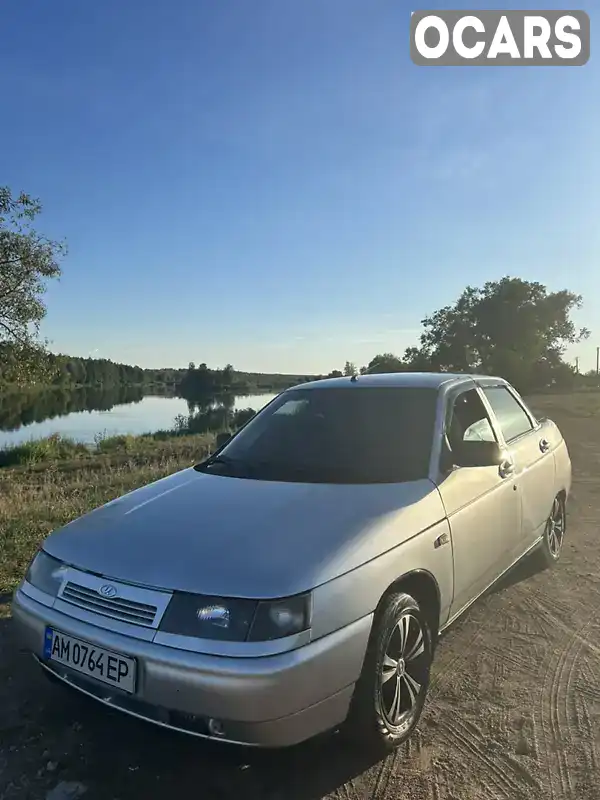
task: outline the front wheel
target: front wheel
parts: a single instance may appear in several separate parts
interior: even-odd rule
[[[384,752],[394,749],[411,735],[420,718],[426,698],[433,655],[433,639],[427,617],[415,599],[405,592],[389,595],[377,613],[361,676],[357,684],[345,730],[356,743]]]
[[[561,556],[566,530],[566,511],[565,502],[562,496],[557,496],[554,500],[550,514],[547,520],[542,541],[536,554],[542,568],[547,568],[552,566],[557,563]]]

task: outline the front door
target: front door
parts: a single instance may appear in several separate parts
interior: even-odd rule
[[[520,501],[514,474],[509,462],[501,468],[497,466],[483,467],[458,467],[452,464],[452,447],[462,440],[474,438],[490,441],[499,440],[477,388],[460,391],[448,401],[445,424],[445,453],[441,458],[447,462],[441,465],[443,474],[438,486],[451,528],[454,558],[454,599],[451,610],[452,617],[475,599],[501,574],[509,567],[516,538],[520,535]]]

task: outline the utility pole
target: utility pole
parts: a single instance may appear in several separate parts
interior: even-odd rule
[[[576,357],[575,361],[575,365],[576,373],[579,374],[579,357]]]
[[[596,371],[597,377],[600,373],[600,347],[596,347]]]

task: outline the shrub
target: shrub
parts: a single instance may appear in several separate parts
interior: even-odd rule
[[[89,450],[86,445],[58,434],[54,434],[42,439],[32,440],[0,450],[0,467],[26,465],[33,465],[42,462],[63,460],[89,454]]]
[[[131,452],[135,449],[137,438],[130,434],[125,435],[101,436],[95,436],[96,449],[98,453],[105,454],[117,452]]]

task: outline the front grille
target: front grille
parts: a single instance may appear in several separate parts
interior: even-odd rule
[[[61,599],[81,608],[101,614],[125,622],[152,627],[156,618],[157,610],[156,606],[118,597],[114,598],[107,598],[101,595],[94,589],[69,581],[64,587],[61,595]]]

